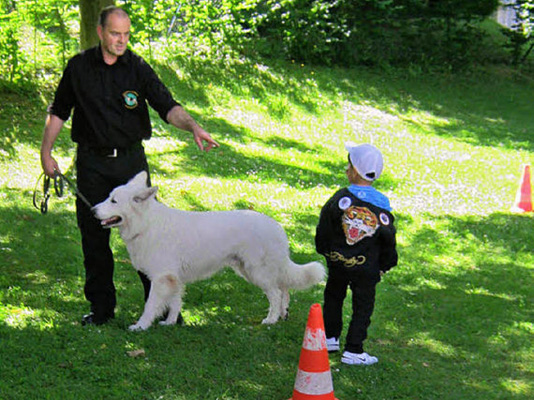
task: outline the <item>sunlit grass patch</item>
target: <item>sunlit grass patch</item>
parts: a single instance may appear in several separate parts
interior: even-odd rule
[[[8,327],[15,329],[24,329],[31,326],[40,330],[45,330],[52,329],[56,323],[55,321],[59,314],[48,309],[35,309],[22,305],[18,306],[8,305],[5,306],[0,303],[0,318]]]

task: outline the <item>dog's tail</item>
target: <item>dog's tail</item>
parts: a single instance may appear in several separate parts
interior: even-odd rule
[[[287,280],[286,284],[289,288],[298,289],[305,289],[314,285],[324,280],[325,276],[325,268],[321,263],[316,261],[301,265],[295,263],[291,261],[288,269],[287,270]]]

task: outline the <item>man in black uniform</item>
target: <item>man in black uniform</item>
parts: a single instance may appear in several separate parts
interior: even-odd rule
[[[52,177],[61,170],[52,155],[52,148],[64,124],[74,108],[71,134],[72,140],[77,143],[77,183],[79,191],[94,205],[106,199],[112,189],[125,183],[142,170],[149,171],[142,141],[151,137],[151,126],[147,103],[158,112],[162,119],[178,128],[192,133],[194,141],[201,150],[208,151],[218,145],[173,98],[171,94],[148,64],[139,56],[127,49],[130,32],[130,20],[125,10],[112,6],[101,11],[97,28],[100,44],[73,57],[68,63],[55,94],[45,125],[41,149],[41,164],[46,175]],[[84,293],[91,306],[91,312],[83,317],[82,324],[102,324],[114,317],[116,298],[113,278],[114,262],[109,243],[110,231],[102,228],[90,209],[78,198],[76,202],[77,221],[81,233],[86,277]],[[145,301],[150,289],[150,280],[140,273],[145,291]]]

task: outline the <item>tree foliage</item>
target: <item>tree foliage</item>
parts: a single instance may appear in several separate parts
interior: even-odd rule
[[[456,66],[465,64],[477,58],[482,34],[476,27],[476,22],[489,16],[499,4],[498,0],[212,0],[0,0],[0,71],[3,81],[17,82],[32,74],[42,74],[51,69],[61,69],[70,55],[95,43],[96,14],[101,7],[114,2],[128,11],[132,18],[132,44],[138,48],[144,48],[151,58],[155,44],[165,41],[166,47],[196,55],[212,57],[226,57],[231,54],[275,58],[322,65],[441,65]],[[509,33],[512,52],[516,61],[525,58],[524,46],[531,40],[533,0],[518,0],[513,4],[520,11],[517,29]]]
[[[237,51],[243,53],[251,53],[256,39],[256,25],[257,13],[256,9],[262,1],[258,0],[179,0],[175,2],[176,6],[167,35],[184,44],[195,54],[214,54],[222,57],[227,52]]]
[[[508,37],[507,47],[511,54],[512,64],[519,64],[524,62],[534,47],[534,0],[516,0],[505,5],[505,7],[512,9],[515,15],[515,20],[511,29],[505,28],[502,29],[503,33]]]
[[[264,50],[275,55],[313,63],[350,65],[359,64],[438,62],[456,63],[476,45],[472,23],[490,15],[498,7],[498,0],[478,0],[474,1],[452,0],[333,0],[326,1],[313,0],[267,0],[258,2],[257,31]]]
[[[0,0],[0,19],[2,28],[0,32],[0,72],[6,72],[10,82],[12,83],[22,80],[31,73],[38,74],[58,65],[64,66],[69,55],[78,48],[77,43],[77,0],[49,0],[45,1],[29,0]]]
[[[12,83],[21,78],[21,70],[20,66],[24,61],[24,56],[19,46],[20,34],[22,23],[20,12],[6,1],[0,3],[2,10],[2,15],[0,15],[0,20],[2,28],[0,31],[0,65],[3,71],[6,71],[8,80]]]

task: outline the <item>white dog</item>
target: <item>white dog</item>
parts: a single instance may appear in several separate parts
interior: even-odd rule
[[[147,187],[147,172],[141,172],[126,184],[113,190],[107,199],[92,209],[105,228],[118,227],[122,238],[125,242],[134,268],[146,274],[152,282],[150,293],[142,315],[137,323],[131,326],[129,330],[145,330],[168,308],[168,316],[161,324],[170,325],[175,323],[181,310],[185,284],[208,277],[226,266],[232,267],[243,278],[261,288],[269,300],[270,305],[268,315],[261,323],[272,324],[287,316],[289,303],[289,288],[305,289],[323,280],[325,274],[323,265],[317,261],[298,266],[290,260],[287,236],[281,226],[274,220],[260,213],[242,210],[213,212],[189,212],[169,208],[155,199],[157,187]]]

